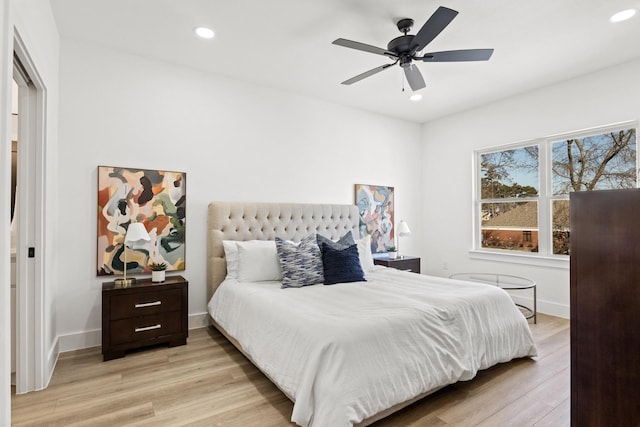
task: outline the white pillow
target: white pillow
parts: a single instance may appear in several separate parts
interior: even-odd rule
[[[365,273],[373,269],[374,265],[371,249],[371,235],[367,235],[357,240],[356,240],[359,257],[360,263],[362,268]]]
[[[238,252],[237,241],[223,240],[223,247],[224,249],[227,268],[227,273],[226,277],[232,279],[238,279],[238,271],[239,267],[238,262]]]
[[[266,241],[255,240],[251,241],[243,241],[236,242],[238,250],[238,280],[242,282],[271,281],[281,281],[283,277],[277,253],[275,241]]]

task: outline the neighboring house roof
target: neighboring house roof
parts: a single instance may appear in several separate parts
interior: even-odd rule
[[[521,229],[534,228],[538,228],[538,217],[537,202],[525,202],[525,203],[508,211],[495,216],[486,221],[483,221],[482,226],[484,228],[516,228]]]

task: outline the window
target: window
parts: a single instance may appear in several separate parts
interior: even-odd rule
[[[480,154],[480,190],[481,248],[501,249],[530,252],[538,252],[538,236],[539,158],[539,148],[536,144],[517,148]],[[529,240],[525,241],[525,231],[528,232]]]
[[[638,154],[636,148],[636,122],[622,125],[606,127],[505,146],[498,150],[485,150],[476,152],[477,183],[475,209],[476,224],[475,249],[490,251],[505,251],[525,253],[535,256],[553,256],[560,257],[569,255],[570,221],[569,193],[573,191],[590,191],[610,189],[638,188]]]

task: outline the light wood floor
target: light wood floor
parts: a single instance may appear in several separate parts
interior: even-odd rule
[[[57,365],[50,385],[46,390],[12,397],[12,426],[121,426],[125,425],[148,426],[288,426],[293,404],[219,333],[213,329],[192,330],[186,346],[171,348],[163,346],[129,354],[124,358],[102,363],[100,348],[87,349],[62,355]],[[375,424],[379,427],[406,426],[569,426],[569,320],[539,315],[537,325],[530,324],[538,346],[539,356],[533,359],[523,359],[500,365],[479,373],[475,379],[450,386]]]

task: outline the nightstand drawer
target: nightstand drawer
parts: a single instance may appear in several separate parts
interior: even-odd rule
[[[138,293],[123,295],[115,295],[111,297],[110,320],[115,320],[152,314],[180,310],[182,304],[181,289],[172,289],[170,290]]]
[[[181,332],[181,311],[175,311],[139,317],[116,320],[111,323],[110,339],[112,345],[115,345],[146,340],[169,335],[178,334]]]

